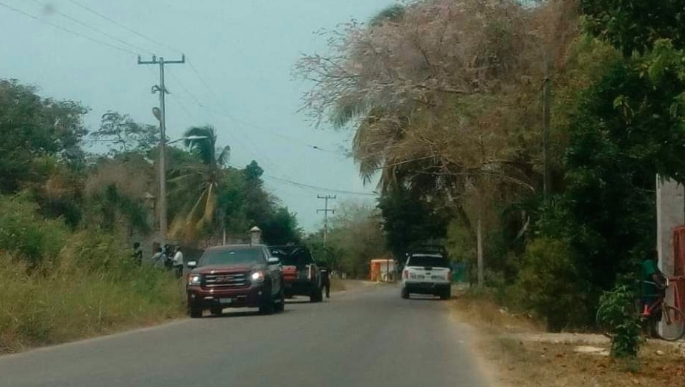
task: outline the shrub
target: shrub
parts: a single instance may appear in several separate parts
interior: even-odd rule
[[[36,214],[38,207],[21,196],[10,197],[0,196],[0,251],[10,252],[26,260],[29,266],[34,266],[44,260],[55,258],[63,247],[68,233],[67,228],[61,220],[47,220]]]
[[[585,308],[585,285],[572,261],[571,250],[566,241],[547,238],[539,238],[530,243],[524,255],[521,268],[516,286],[521,289],[517,293],[523,295],[523,304],[545,318],[549,331],[558,331],[566,327],[582,325],[587,321],[588,312]]]
[[[634,307],[634,294],[628,286],[624,285],[617,285],[613,290],[606,292],[601,296],[598,314],[598,319],[601,319],[603,325],[608,328],[612,336],[611,355],[616,358],[634,358],[638,355],[639,348],[642,342],[641,335],[641,326],[640,319]]]

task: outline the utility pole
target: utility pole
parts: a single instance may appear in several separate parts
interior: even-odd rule
[[[482,234],[483,230],[482,219],[482,196],[479,195],[478,202],[477,227],[477,277],[478,287],[483,288],[484,286],[484,267],[483,244],[483,238]]]
[[[551,81],[548,75],[544,78],[543,93],[543,174],[544,172],[543,181],[543,190],[544,198],[547,199],[550,188],[550,168],[549,161],[550,151],[549,147],[550,137],[551,107]]]
[[[159,111],[153,108],[153,113],[159,121],[160,125],[160,134],[159,167],[159,177],[160,183],[158,204],[159,202],[159,224],[162,246],[165,245],[167,238],[167,212],[166,189],[166,132],[165,109],[165,96],[168,92],[165,87],[164,67],[168,64],[185,64],[185,55],[179,60],[167,61],[162,57],[157,58],[154,54],[151,61],[144,61],[138,55],[138,65],[159,65],[160,79],[159,85],[152,86],[152,93],[159,93]]]
[[[324,235],[323,242],[324,248],[326,247],[328,230],[328,213],[330,212],[334,214],[336,210],[328,208],[328,200],[334,200],[338,197],[336,195],[330,196],[332,195],[324,195],[326,196],[317,195],[317,198],[325,200],[325,204],[324,209],[317,209],[317,213],[324,212]]]

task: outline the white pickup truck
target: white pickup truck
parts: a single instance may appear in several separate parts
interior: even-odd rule
[[[449,262],[443,255],[431,253],[414,253],[409,255],[403,270],[401,297],[407,300],[411,294],[430,294],[441,297],[442,300],[451,298],[451,277],[452,275]]]

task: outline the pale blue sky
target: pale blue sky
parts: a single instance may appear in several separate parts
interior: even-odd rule
[[[303,113],[298,113],[305,84],[293,80],[292,69],[300,53],[326,52],[326,39],[313,33],[322,29],[330,29],[353,18],[363,22],[395,0],[269,0],[74,0],[171,48],[182,50],[210,87],[206,87],[189,64],[168,66],[167,87],[172,92],[167,101],[167,131],[172,139],[180,137],[184,129],[192,125],[212,124],[217,128],[221,143],[232,147],[231,163],[242,166],[255,158],[265,170],[267,186],[295,213],[304,229],[311,232],[322,223],[315,210],[324,204],[315,196],[326,191],[293,186],[268,176],[311,185],[346,191],[371,192],[376,186],[364,186],[353,161],[338,154],[311,149],[307,144],[334,151],[349,147],[351,131],[336,132],[327,128],[315,129]],[[157,102],[157,96],[150,93],[150,87],[158,81],[157,67],[136,65],[136,56],[73,35],[0,6],[0,22],[3,39],[0,49],[0,78],[12,78],[39,86],[42,95],[79,101],[92,109],[86,120],[91,129],[96,127],[102,114],[108,110],[127,113],[140,122],[155,123],[150,111]],[[0,0],[4,4],[79,33],[137,52],[141,51],[97,33],[59,14],[46,12],[38,3],[49,4],[57,10],[79,21],[147,51],[169,59],[175,59],[178,53],[144,39],[98,17],[68,0]],[[373,202],[374,198],[337,193],[340,200],[352,199]],[[276,136],[276,131],[289,139]]]

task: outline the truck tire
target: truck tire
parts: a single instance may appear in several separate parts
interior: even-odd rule
[[[451,298],[451,288],[450,290],[449,288],[442,291],[441,291],[439,295],[441,300],[447,300]]]
[[[223,311],[223,307],[222,309],[219,305],[218,307],[213,307],[210,309],[210,313],[214,316],[221,316]]]
[[[285,308],[285,299],[284,295],[283,290],[281,290],[278,297],[279,297],[279,299],[277,303],[275,305],[275,311],[279,313],[284,312]]]
[[[403,287],[401,291],[401,295],[402,299],[409,299],[409,292],[407,288],[405,287]]]
[[[192,318],[201,318],[202,316],[202,309],[191,305],[189,305],[188,309],[189,317]]]
[[[312,291],[311,295],[310,296],[310,302],[315,303],[321,302],[323,299],[323,293],[322,288],[318,287],[315,287]]]
[[[273,298],[270,294],[263,299],[259,307],[259,313],[263,315],[270,315],[274,313],[274,308],[275,310]]]

